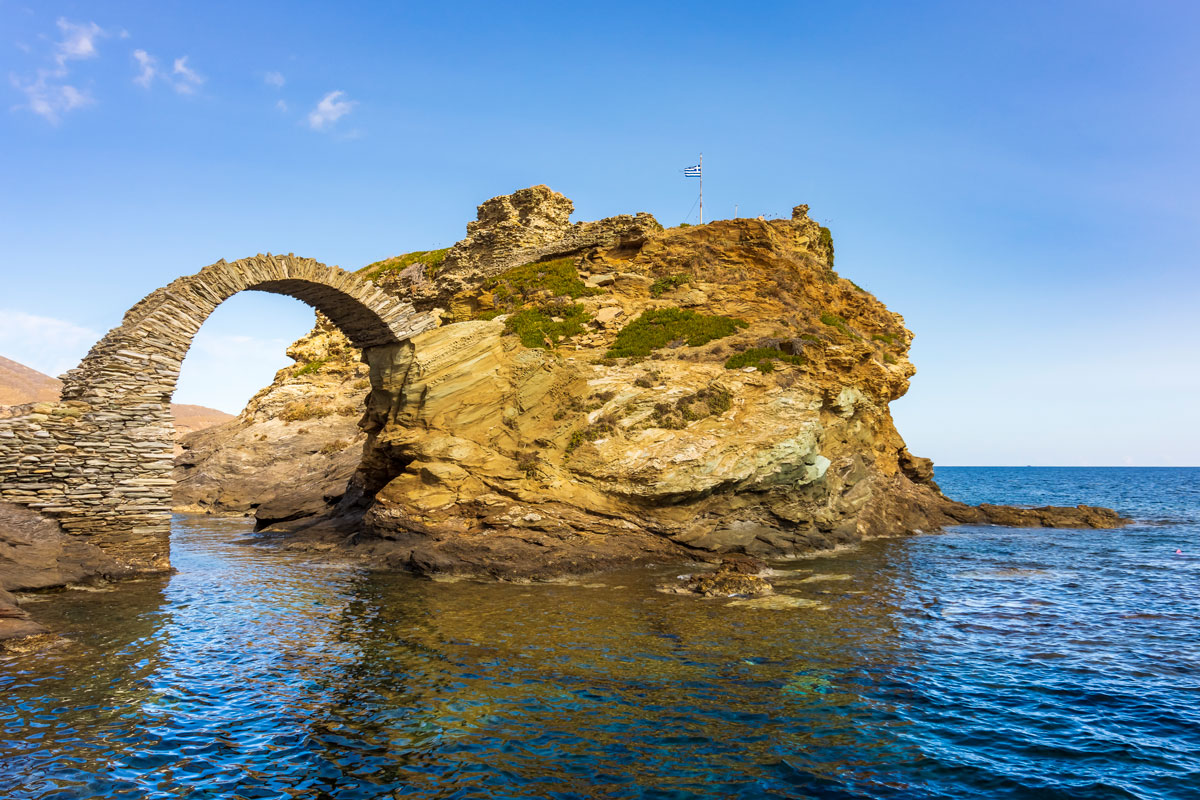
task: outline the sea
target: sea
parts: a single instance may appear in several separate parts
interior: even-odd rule
[[[67,639],[60,646],[0,659],[0,799],[96,798],[822,798],[1200,798],[1200,468],[938,468],[936,479],[947,494],[963,501],[1033,505],[1086,503],[1117,508],[1137,522],[1120,530],[1038,530],[964,526],[773,564],[778,597],[764,602],[667,594],[657,588],[693,568],[678,563],[548,583],[440,582],[368,570],[352,561],[255,545],[249,521],[181,515],[174,521],[171,577],[25,596],[24,606]]]

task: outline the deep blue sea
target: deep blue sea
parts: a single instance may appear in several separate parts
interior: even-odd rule
[[[27,608],[71,640],[64,647],[0,659],[0,798],[642,798],[1200,798],[1200,469],[942,468],[936,478],[949,495],[971,502],[1107,505],[1141,520],[1123,531],[1027,530],[963,526],[938,534],[869,542],[853,550],[775,565],[784,607],[757,607],[655,591],[681,568],[643,569],[554,584],[450,583],[371,573],[354,564],[238,543],[250,534],[243,521],[180,516],[173,537],[174,576],[97,590],[28,596]]]

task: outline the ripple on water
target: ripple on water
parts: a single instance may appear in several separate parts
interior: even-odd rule
[[[38,596],[37,615],[73,640],[64,647],[0,661],[0,797],[24,800],[76,797],[754,797],[885,798],[1195,797],[1200,781],[1200,592],[1191,563],[1173,556],[1176,547],[1200,551],[1200,529],[1186,523],[1110,531],[1025,531],[963,527],[941,535],[869,542],[853,551],[811,557],[803,570],[777,565],[780,594],[748,603],[657,593],[680,569],[633,571],[565,584],[442,583],[366,573],[354,564],[311,560],[322,556],[230,544],[249,535],[245,522],[183,517],[176,522],[172,554],[179,574],[99,594],[74,591]],[[977,501],[1014,500],[1072,502],[1133,506],[1164,519],[1200,518],[1200,472],[999,473],[938,471],[942,487]],[[1190,498],[1191,508],[1173,508],[1163,497]]]

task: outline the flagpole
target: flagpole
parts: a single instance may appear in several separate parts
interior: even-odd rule
[[[701,152],[699,161],[700,171],[700,185],[699,208],[699,224],[703,226],[703,166],[703,157]]]

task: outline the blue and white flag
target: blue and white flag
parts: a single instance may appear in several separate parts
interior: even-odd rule
[[[684,169],[684,177],[702,177],[701,167],[700,165],[695,165]]]

